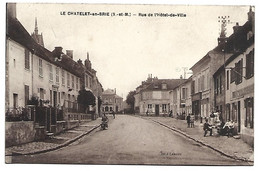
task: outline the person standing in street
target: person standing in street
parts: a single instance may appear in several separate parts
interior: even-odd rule
[[[188,128],[190,127],[190,114],[189,114],[186,119],[187,120]]]
[[[114,120],[115,118],[115,113],[112,109],[112,113]]]

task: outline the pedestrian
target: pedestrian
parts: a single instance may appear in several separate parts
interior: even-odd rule
[[[147,109],[146,113],[147,117],[149,113]]]
[[[206,121],[204,124],[203,128],[204,132],[204,138],[206,136],[208,131],[210,131],[210,136],[212,136],[212,126],[208,123],[208,119],[204,120]]]
[[[194,128],[194,119],[195,121],[194,115],[190,115],[190,127],[193,128]]]
[[[114,120],[115,118],[115,113],[112,109],[112,113]]]
[[[188,128],[190,127],[190,114],[189,114],[186,119],[187,120]]]
[[[169,117],[172,117],[172,110],[170,110]]]

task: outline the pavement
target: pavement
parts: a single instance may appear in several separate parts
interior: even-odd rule
[[[15,146],[10,146],[12,147],[5,148],[6,161],[8,164],[8,156],[21,155],[31,155],[50,151],[58,149],[66,146],[70,144],[83,136],[88,134],[94,130],[94,129],[98,128],[101,122],[101,118],[97,118],[96,120],[88,120],[81,123],[79,127],[76,127],[53,136],[50,138],[40,141],[36,141],[28,143]]]
[[[204,137],[203,124],[198,121],[194,122],[195,127],[193,128],[189,128],[188,129],[186,120],[178,120],[174,118],[166,117],[147,117],[143,116],[142,118],[149,119],[157,123],[181,134],[186,137],[191,139],[220,153],[226,156],[234,159],[243,161],[252,162],[254,161],[254,150],[251,146],[247,144],[241,139],[237,136],[231,137],[218,135],[217,130],[213,128],[213,136],[209,136],[209,132],[206,137]]]
[[[186,137],[193,140],[218,152],[228,157],[238,160],[250,162],[254,162],[254,151],[252,147],[245,143],[241,139],[237,139],[233,137],[228,138],[227,136],[220,136],[215,132],[213,130],[213,136],[203,136],[203,124],[195,121],[195,128],[187,128],[187,124],[185,120],[178,120],[174,118],[166,117],[151,117],[141,116],[141,118],[150,120],[181,134]],[[8,157],[16,155],[31,155],[50,151],[58,149],[66,146],[77,140],[87,134],[98,128],[101,122],[101,118],[97,118],[97,119],[93,121],[89,121],[82,124],[80,126],[53,136],[52,138],[40,141],[33,142],[11,147],[5,148],[6,157],[6,161],[8,164]]]

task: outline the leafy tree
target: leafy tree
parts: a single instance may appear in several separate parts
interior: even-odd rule
[[[95,97],[93,93],[91,91],[87,91],[84,87],[84,89],[81,89],[79,92],[79,94],[77,98],[78,103],[82,105],[84,111],[88,110],[89,109],[89,105],[93,105],[94,106],[96,105],[95,101]]]
[[[136,92],[134,91],[130,91],[127,96],[126,101],[127,104],[131,106],[131,113],[134,113],[134,108],[135,100],[134,96]]]

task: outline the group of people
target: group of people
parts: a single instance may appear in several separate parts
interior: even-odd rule
[[[217,128],[217,133],[218,131],[219,135],[227,135],[228,137],[233,136],[234,132],[234,122],[232,120],[228,120],[225,124],[221,118],[222,121],[220,121],[220,117],[219,112],[213,113],[213,111],[210,115],[209,119],[207,118],[205,118],[205,122],[203,126],[204,133],[204,137],[206,136],[209,131],[211,137],[212,135],[212,130],[214,127]],[[216,123],[216,125],[213,124]],[[210,122],[209,120],[210,118]]]
[[[194,128],[194,119],[195,121],[194,115],[189,114],[186,118],[187,122],[188,128]]]

